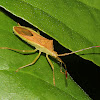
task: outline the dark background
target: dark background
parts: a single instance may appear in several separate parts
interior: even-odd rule
[[[74,80],[87,94],[94,100],[100,100],[100,67],[96,65],[90,61],[84,59],[75,54],[71,55],[70,55],[63,57],[61,57],[64,62],[66,63],[68,72],[70,75]],[[57,48],[55,45],[56,49],[56,51],[59,51],[57,52],[62,53],[62,51],[65,52],[65,51],[69,52],[71,51],[67,50],[60,45],[57,45],[59,46],[57,47],[61,49],[58,49]]]
[[[100,100],[100,67],[95,64],[92,62],[88,60],[86,60],[82,58],[75,54],[70,55],[61,57],[60,58],[66,63],[67,67],[67,70],[70,75],[77,84],[89,95],[89,97],[93,99],[94,100]],[[57,50],[58,54],[66,53],[67,52],[71,52],[71,51],[65,48],[61,45],[55,40],[44,33],[41,32],[41,35],[49,39],[53,39],[54,41],[54,48],[56,52]]]
[[[89,95],[89,97],[93,99],[94,100],[100,100],[100,67],[95,64],[92,62],[88,60],[86,60],[82,58],[75,54],[70,55],[61,57],[60,58],[66,63],[67,69],[67,70],[70,75],[77,84]],[[49,39],[53,39],[54,41],[54,48],[56,52],[57,50],[58,54],[66,53],[67,52],[71,52],[71,51],[65,48],[61,45],[55,40],[52,38],[48,36],[44,33],[41,32],[41,36],[42,35],[47,38]]]
[[[68,72],[70,75],[79,86],[94,100],[100,100],[100,68],[90,61],[84,59],[74,54],[72,55],[65,56],[60,58],[66,63]],[[20,22],[21,25],[30,27],[34,29],[35,28],[23,20],[13,15],[6,11],[2,8],[0,8],[2,11],[14,20],[17,22],[15,23]],[[66,52],[72,52],[70,51],[67,49],[66,49],[60,45],[57,41],[54,40],[54,47],[56,52],[57,50],[58,54]],[[41,34],[45,36],[47,38],[52,39],[52,38],[43,33],[41,32]]]

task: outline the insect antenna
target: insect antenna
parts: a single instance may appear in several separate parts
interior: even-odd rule
[[[72,54],[83,51],[83,50],[92,49],[90,48],[100,47],[100,46],[93,46],[91,47],[90,47],[78,50],[73,52],[61,54],[58,54],[58,56],[64,56]]]

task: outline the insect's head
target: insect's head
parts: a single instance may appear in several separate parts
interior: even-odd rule
[[[55,58],[59,57],[58,56],[57,52],[53,51],[52,52],[52,56]]]

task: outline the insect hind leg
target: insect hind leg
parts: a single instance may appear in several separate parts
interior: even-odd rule
[[[58,57],[56,58],[61,64],[60,72],[66,75],[66,80],[67,78],[67,71],[66,64]],[[64,65],[65,69],[65,74],[62,70],[62,63]]]
[[[53,72],[53,83],[55,87],[55,80],[54,71],[54,67],[52,63],[47,54],[46,53],[46,57],[48,61],[52,68]]]
[[[26,67],[32,65],[37,61],[41,54],[40,50],[38,56],[36,56],[36,57],[33,61],[32,63],[31,61],[31,63],[24,66],[18,68],[16,71],[17,72],[21,69]]]
[[[60,71],[63,75],[64,73],[62,70],[62,64],[61,62]]]

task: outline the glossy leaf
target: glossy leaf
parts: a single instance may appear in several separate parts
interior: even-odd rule
[[[62,0],[56,1],[52,0],[47,2],[44,0],[35,0],[37,1],[29,0],[16,0],[4,0],[0,2],[1,6],[12,14],[23,19],[34,26],[56,39],[60,43],[67,48],[71,50],[78,50],[89,46],[98,45],[100,44],[99,35],[99,12],[95,9],[90,8],[86,5],[83,4],[83,3],[72,0],[66,0],[66,2],[60,1]],[[69,100],[77,99],[81,100],[90,99],[80,88],[81,87],[77,86],[69,76],[67,80],[65,80],[65,76],[61,73],[58,71],[60,70],[59,66],[55,60],[51,58],[55,67],[56,87],[53,86],[52,77],[52,71],[49,65],[46,60],[45,55],[42,55],[35,65],[22,69],[17,73],[15,73],[15,70],[19,67],[29,63],[36,57],[37,53],[33,55],[23,55],[7,50],[0,50],[3,53],[0,53],[1,59],[0,58],[1,72],[0,76],[1,75],[0,79],[2,82],[0,86],[2,94],[1,95],[2,98],[7,98],[8,97],[12,99],[13,98],[20,100],[24,98],[33,99],[54,100],[58,99],[65,100],[66,98]],[[5,46],[14,48],[19,49],[32,49],[31,47],[26,44],[14,35],[12,29],[13,26],[17,25],[16,22],[12,21],[8,16],[3,15],[3,13],[1,13],[0,20],[2,21],[0,27],[0,33],[2,33],[0,37],[0,47]],[[83,57],[94,62],[99,65],[100,56],[96,54],[92,55],[84,55]],[[100,49],[99,48],[95,48],[95,49],[88,51],[82,53],[99,53]],[[91,15],[90,10],[95,16],[95,22]],[[6,86],[7,82],[9,84]],[[6,95],[11,94],[8,96]],[[94,34],[95,31],[95,36]]]
[[[65,2],[61,0],[57,1],[53,1],[53,0],[46,2],[48,1],[42,0],[41,1],[39,0],[17,0],[18,1],[12,0],[4,0],[0,3],[2,7],[3,7],[10,12],[15,15],[25,20],[42,31],[51,36],[55,39],[61,44],[65,47],[73,51],[74,51],[88,47],[93,46],[100,45],[100,38],[99,40],[100,34],[99,35],[100,27],[100,14],[98,9],[96,9],[96,3],[94,7],[94,8],[90,6],[86,5],[82,2],[81,1],[67,0]],[[86,55],[79,55],[82,57],[89,60],[93,61],[95,64],[100,65],[100,57],[98,54],[100,51],[99,47],[94,49],[82,52],[80,53]],[[24,14],[22,13],[23,11],[24,13]],[[87,55],[90,54],[92,54],[91,55]],[[90,53],[95,53],[93,54]],[[80,54],[79,52],[78,54]]]

